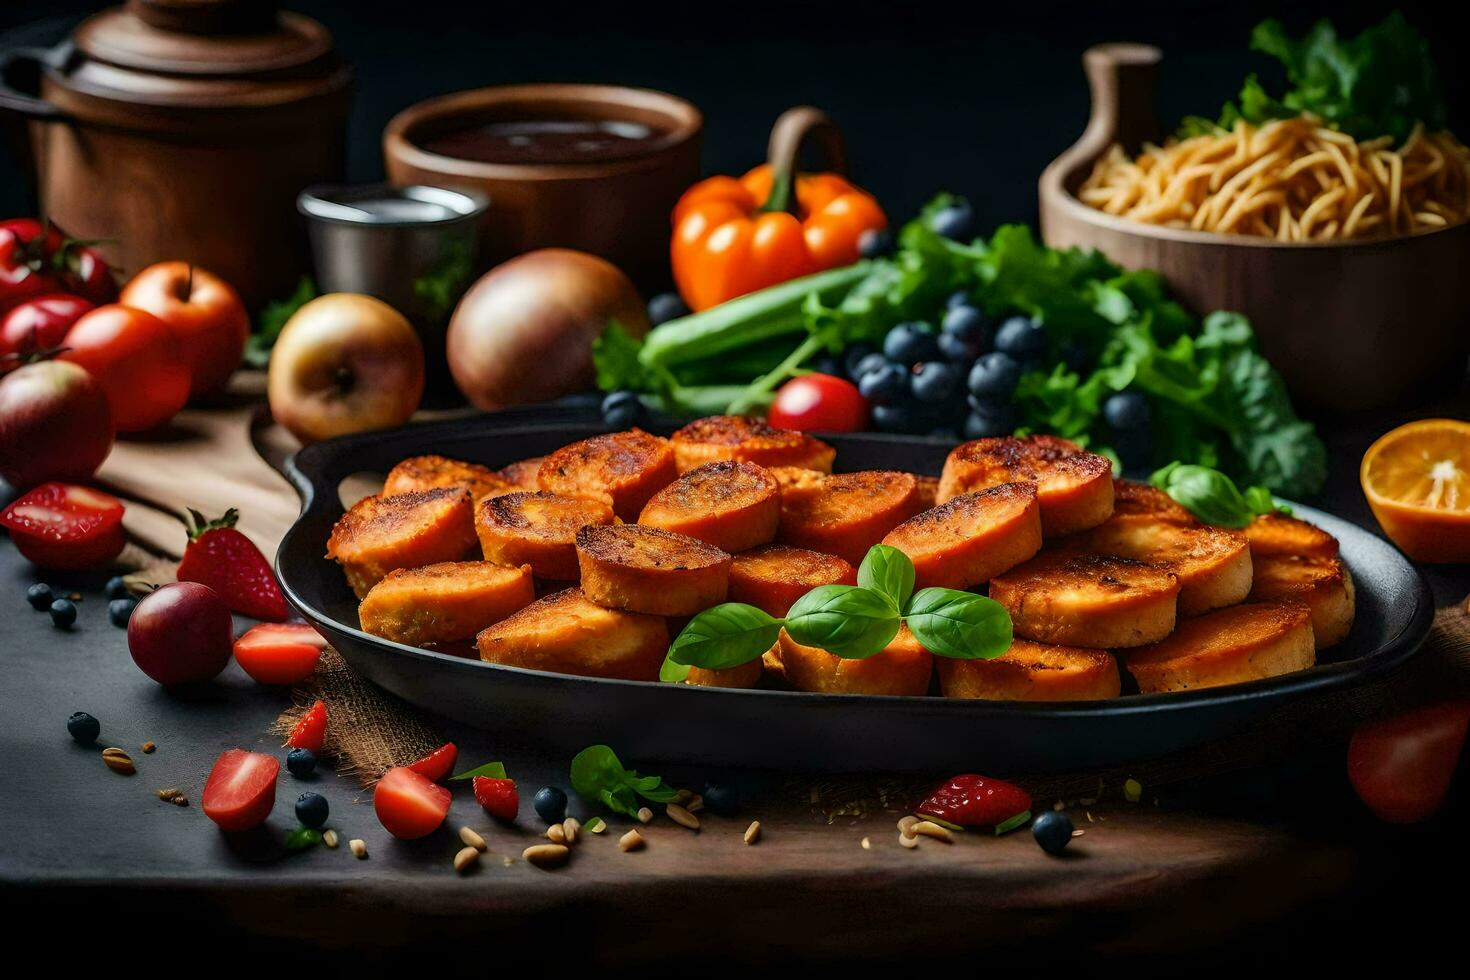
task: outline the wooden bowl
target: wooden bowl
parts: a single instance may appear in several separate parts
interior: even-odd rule
[[[481,262],[492,265],[535,248],[566,247],[598,254],[622,268],[644,291],[667,284],[670,216],[680,194],[698,178],[703,118],[694,105],[673,96],[648,90],[603,85],[529,84],[466,91],[418,103],[395,116],[384,131],[384,150],[389,181],[397,185],[423,184],[484,192],[491,202],[482,222]],[[596,162],[511,164],[474,161],[436,154],[423,148],[421,141],[478,123],[545,118],[639,122],[661,134],[639,155]]]
[[[1377,408],[1412,395],[1425,384],[1463,371],[1470,346],[1470,223],[1390,239],[1341,242],[1292,242],[1153,226],[1106,214],[1081,202],[1075,195],[1100,155],[1116,142],[1132,153],[1161,135],[1152,107],[1153,81],[1161,51],[1142,44],[1110,44],[1089,49],[1082,59],[1093,96],[1090,120],[1080,139],[1045,169],[1039,184],[1042,235],[1049,246],[1096,248],[1125,268],[1153,268],[1164,274],[1174,292],[1197,313],[1228,308],[1251,318],[1262,351],[1283,375],[1295,399],[1311,409],[1344,412]]]

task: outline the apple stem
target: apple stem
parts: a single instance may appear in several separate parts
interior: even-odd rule
[[[334,380],[343,393],[351,392],[355,384],[355,377],[350,368],[343,366],[337,369],[335,373]]]

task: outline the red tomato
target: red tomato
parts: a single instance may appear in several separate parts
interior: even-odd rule
[[[383,827],[396,838],[407,840],[422,838],[438,829],[447,817],[451,800],[450,791],[408,767],[396,767],[387,771],[379,781],[374,793],[374,807],[378,818]]]
[[[324,742],[328,721],[328,712],[324,701],[317,700],[289,733],[284,745],[290,748],[304,748],[316,753],[320,753]]]
[[[192,372],[191,397],[222,389],[241,361],[249,331],[249,319],[240,297],[228,283],[207,271],[185,262],[176,261],[155,264],[139,273],[123,290],[119,301],[124,305],[148,311],[170,326],[181,342]]]
[[[286,686],[301,682],[314,673],[327,642],[309,625],[300,623],[262,623],[251,628],[235,640],[233,648],[235,659],[249,677],[261,684]]]
[[[434,782],[439,782],[450,774],[457,759],[457,747],[454,742],[449,742],[431,752],[408,767]]]
[[[43,484],[14,501],[0,513],[0,525],[8,529],[17,548],[24,557],[44,568],[60,570],[85,570],[105,565],[120,553],[127,539],[122,524],[124,505],[114,496],[79,485],[51,482]]]
[[[78,363],[89,371],[106,393],[118,432],[143,432],[167,421],[185,405],[189,394],[192,377],[182,347],[170,327],[148,312],[115,304],[100,307],[82,316],[63,339],[67,350],[60,358]]]
[[[51,258],[62,239],[58,233],[31,219],[16,219],[0,223],[0,314],[19,304],[43,295],[60,291],[62,283],[52,270]]]
[[[80,297],[59,293],[41,296],[16,306],[0,322],[0,358],[12,353],[24,354],[53,349],[61,346],[63,338],[80,317],[94,308],[93,304]],[[13,369],[20,364],[13,359],[0,362],[0,373]]]
[[[869,410],[868,404],[851,382],[831,375],[814,373],[791,379],[779,389],[768,413],[768,423],[778,428],[830,432],[846,432],[861,431],[867,427]]]
[[[1359,728],[1352,736],[1347,755],[1348,776],[1361,801],[1381,820],[1399,825],[1421,822],[1436,814],[1447,796],[1470,725],[1470,702],[1447,702],[1421,708]]]
[[[210,772],[202,794],[203,812],[224,831],[246,831],[261,825],[269,815],[274,803],[279,763],[273,756],[232,748],[221,754]]]

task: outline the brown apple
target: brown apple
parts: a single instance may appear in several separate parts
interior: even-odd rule
[[[232,286],[208,271],[183,261],[156,263],[142,271],[126,285],[119,300],[123,305],[146,310],[168,325],[179,339],[192,371],[191,398],[221,390],[240,363],[249,332],[249,319],[242,301]]]
[[[424,352],[417,334],[404,316],[384,302],[367,295],[336,293],[314,299],[296,312],[286,324],[273,349],[268,372],[268,400],[274,419],[305,443],[340,435],[396,426],[407,422],[420,403],[425,385]]]

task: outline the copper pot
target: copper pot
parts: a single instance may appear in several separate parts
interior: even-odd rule
[[[305,236],[295,209],[296,194],[311,183],[341,180],[345,167],[345,127],[352,73],[336,59],[329,33],[316,21],[277,9],[270,0],[129,0],[126,6],[101,12],[78,25],[71,39],[51,51],[17,50],[0,53],[0,83],[10,67],[26,60],[39,65],[39,94],[28,94],[0,84],[0,107],[28,118],[43,213],[73,237],[105,240],[104,255],[127,275],[163,259],[192,261],[232,282],[252,308],[289,293],[308,263]]]

